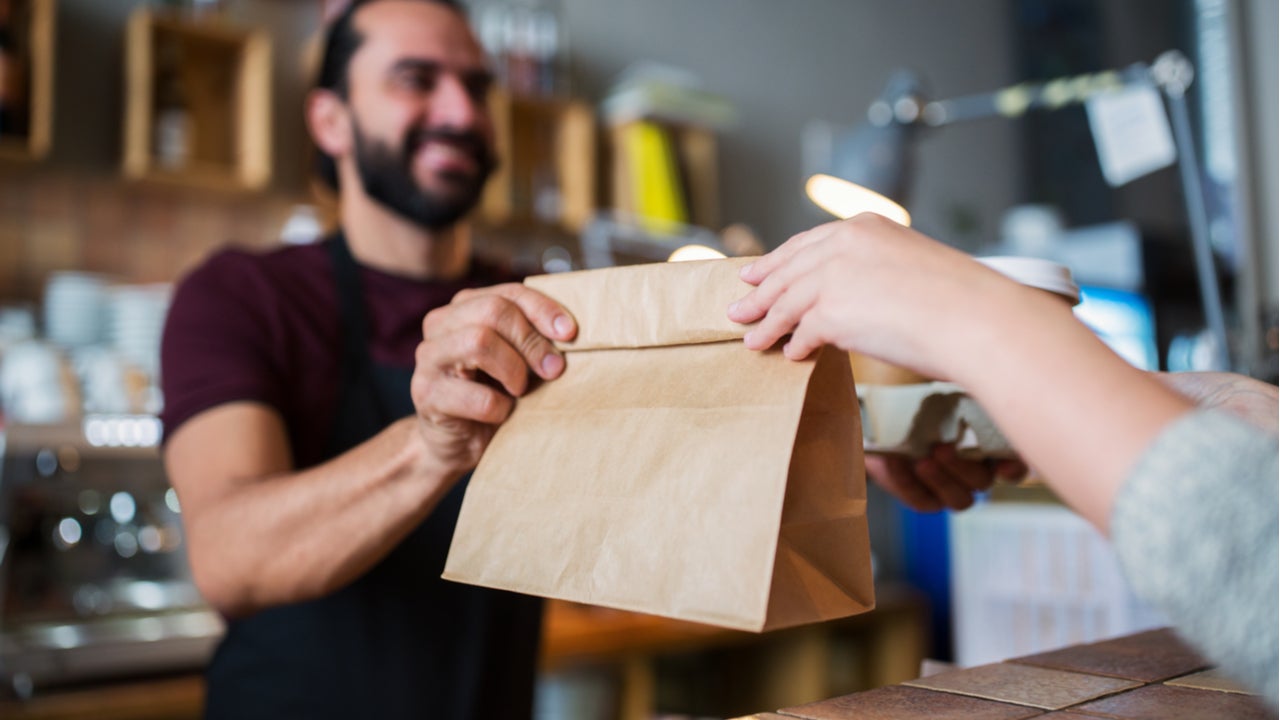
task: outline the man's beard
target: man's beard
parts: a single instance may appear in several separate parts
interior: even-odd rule
[[[355,157],[356,167],[367,195],[395,213],[429,230],[439,230],[452,226],[477,204],[486,181],[496,166],[496,159],[484,138],[475,132],[455,131],[446,129],[428,130],[416,129],[407,133],[399,152],[388,143],[381,142],[364,134],[357,123],[355,127]],[[473,175],[451,173],[444,176],[450,187],[448,191],[432,191],[419,186],[412,173],[413,157],[422,144],[429,141],[449,143],[470,154],[479,170]]]

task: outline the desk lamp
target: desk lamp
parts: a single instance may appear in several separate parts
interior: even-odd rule
[[[1085,102],[1098,95],[1130,87],[1155,87],[1163,94],[1165,110],[1172,123],[1173,138],[1187,210],[1203,312],[1215,342],[1214,370],[1231,369],[1222,303],[1210,245],[1209,224],[1185,96],[1195,74],[1191,62],[1179,51],[1166,51],[1150,65],[1141,63],[1117,70],[1059,78],[1043,83],[1024,83],[991,92],[938,101],[924,99],[917,78],[907,70],[893,73],[881,95],[869,106],[866,122],[839,137],[832,149],[832,174],[815,174],[806,181],[805,192],[814,203],[838,217],[847,218],[864,211],[876,212],[907,226],[911,218],[902,204],[911,174],[913,142],[923,129],[996,116],[1018,118],[1033,109],[1055,110]]]

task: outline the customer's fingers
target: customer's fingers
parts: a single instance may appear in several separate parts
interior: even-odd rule
[[[801,249],[815,240],[812,229],[795,234],[775,249],[764,255],[752,263],[743,267],[739,271],[740,278],[753,285],[757,285],[775,270],[786,263]]]
[[[779,267],[766,278],[747,296],[730,307],[730,318],[742,322],[747,322],[764,316],[759,324],[743,337],[748,348],[760,350],[770,347],[781,337],[791,332],[811,307],[821,288],[821,279],[817,273],[826,255],[819,247],[812,251],[798,254],[788,263]]]
[[[809,247],[829,237],[838,231],[844,221],[833,221],[794,235],[777,248],[749,265],[743,267],[739,272],[741,279],[756,286],[779,268],[790,263],[797,254]]]

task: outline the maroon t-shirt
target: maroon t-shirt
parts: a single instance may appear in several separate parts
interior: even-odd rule
[[[339,395],[342,331],[328,240],[308,245],[288,246],[263,252],[227,249],[214,254],[178,284],[166,322],[161,351],[164,408],[161,415],[166,437],[187,420],[208,408],[234,401],[258,401],[278,410],[286,424],[296,467],[304,468],[323,461],[332,430]],[[422,338],[421,322],[429,310],[448,304],[459,290],[519,279],[491,265],[473,262],[468,275],[455,281],[420,281],[361,266],[371,361],[377,364],[413,368],[415,351]]]

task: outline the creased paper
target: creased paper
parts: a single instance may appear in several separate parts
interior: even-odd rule
[[[736,277],[744,259],[621,267],[531,278],[526,283],[565,305],[579,323],[578,339],[565,345],[566,373],[518,400],[515,411],[496,433],[468,487],[444,574],[450,580],[754,631],[824,620],[869,610],[874,606],[858,411],[847,354],[828,349],[806,363],[787,361],[780,353],[748,351],[740,340],[746,328],[725,319],[726,306],[750,289]]]

